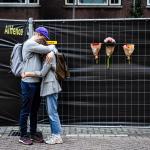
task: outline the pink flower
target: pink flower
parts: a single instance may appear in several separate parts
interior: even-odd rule
[[[104,43],[116,43],[115,39],[112,38],[112,37],[108,37],[104,39]]]
[[[123,48],[127,48],[127,47],[126,43],[124,46],[123,44]]]

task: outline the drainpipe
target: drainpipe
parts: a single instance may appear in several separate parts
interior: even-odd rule
[[[73,8],[72,15],[72,19],[75,19],[75,1],[77,0],[73,0]]]
[[[136,0],[133,0],[133,12],[135,12],[135,6]]]

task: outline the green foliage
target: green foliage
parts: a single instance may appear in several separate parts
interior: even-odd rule
[[[135,0],[135,9],[133,5],[132,6],[131,16],[136,18],[141,17],[142,17],[143,13],[142,7],[141,4],[141,0]]]

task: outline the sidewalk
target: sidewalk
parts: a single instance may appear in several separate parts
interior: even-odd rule
[[[53,145],[42,144],[34,143],[33,145],[29,146],[23,145],[19,143],[18,142],[19,136],[17,136],[18,131],[18,127],[0,127],[0,150],[150,150],[150,128],[127,127],[100,127],[78,126],[64,126],[63,129],[63,138],[64,142],[63,144]],[[49,126],[43,125],[38,125],[38,129],[42,131],[44,136],[45,137],[50,134],[49,131]]]

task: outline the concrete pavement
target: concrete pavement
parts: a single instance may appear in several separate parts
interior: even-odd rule
[[[64,126],[63,129],[63,138],[64,142],[63,144],[51,145],[35,143],[33,145],[29,146],[23,145],[18,142],[19,136],[17,136],[18,127],[0,127],[0,150],[150,150],[150,128],[128,127],[99,127],[79,126]],[[38,129],[43,132],[44,137],[45,137],[50,134],[49,127],[50,126],[40,125],[39,124]]]

